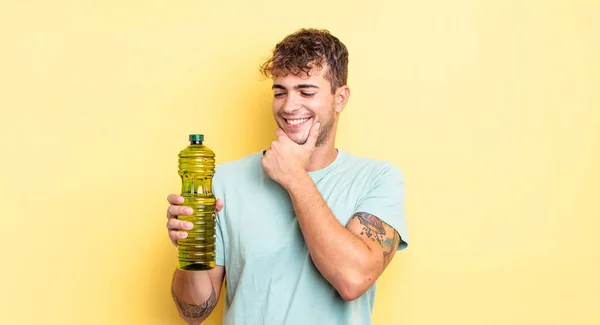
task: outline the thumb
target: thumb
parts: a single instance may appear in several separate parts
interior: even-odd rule
[[[309,134],[306,144],[308,144],[312,147],[314,147],[318,138],[320,126],[320,123],[318,122],[311,127]]]

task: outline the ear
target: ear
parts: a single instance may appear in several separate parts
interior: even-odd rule
[[[337,113],[341,113],[345,107],[349,99],[350,95],[350,88],[346,85],[345,85],[338,88],[335,94],[335,101],[336,109],[335,109]]]

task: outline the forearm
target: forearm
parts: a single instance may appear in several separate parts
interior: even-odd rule
[[[217,303],[215,289],[207,271],[186,271],[176,270],[173,276],[172,289],[172,295],[181,316],[184,320],[190,324],[199,324],[207,318],[214,308]]]
[[[297,178],[294,183],[287,187],[298,221],[313,262],[322,275],[333,285],[344,299],[352,300],[369,288],[380,271],[381,260],[380,253],[373,250],[360,238],[339,223],[321,196],[312,180],[308,175]]]

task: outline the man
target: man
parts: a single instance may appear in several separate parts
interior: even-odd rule
[[[181,316],[190,324],[199,324],[210,314],[219,298],[222,282],[227,272],[224,324],[370,324],[375,292],[375,283],[397,251],[407,246],[404,204],[404,182],[400,171],[390,163],[357,157],[334,146],[339,116],[351,95],[347,82],[348,53],[345,46],[334,36],[325,30],[303,29],[286,37],[273,51],[273,56],[261,68],[263,74],[273,79],[273,114],[278,126],[276,137],[268,149],[218,166],[213,181],[213,191],[217,201],[216,267],[208,271],[175,271],[172,287],[173,297]],[[192,225],[177,219],[177,215],[190,215],[191,209],[181,206],[183,198],[173,194],[168,197],[169,204],[167,228],[174,245]]]

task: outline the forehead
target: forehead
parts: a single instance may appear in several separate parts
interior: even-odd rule
[[[273,83],[291,87],[298,84],[313,84],[325,87],[329,85],[330,82],[325,78],[326,68],[321,68],[321,69],[312,67],[308,74],[303,71],[296,73],[292,73],[287,70],[281,71],[283,70],[277,71],[273,77]]]

